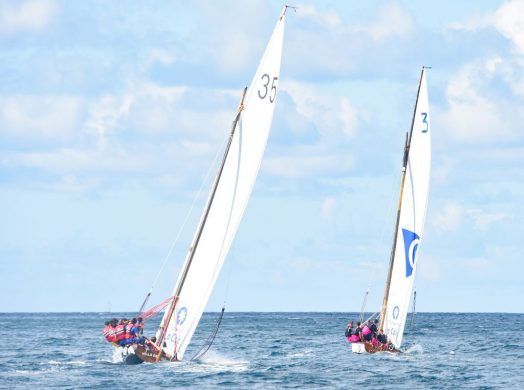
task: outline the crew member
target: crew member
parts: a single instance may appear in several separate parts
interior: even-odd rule
[[[383,328],[379,329],[377,336],[377,340],[381,343],[383,344],[387,344],[387,337],[383,332]]]
[[[369,326],[369,321],[366,321],[361,333],[362,335],[362,341],[371,341],[372,337],[372,331]]]

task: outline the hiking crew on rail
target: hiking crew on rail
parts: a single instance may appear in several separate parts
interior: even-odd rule
[[[353,321],[350,321],[347,326],[345,332],[345,336],[350,343],[364,342],[371,343],[375,348],[379,348],[383,350],[393,350],[394,348],[393,344],[388,340],[387,336],[383,333],[383,329],[377,329],[378,319],[376,319],[370,323],[368,319],[362,327],[361,322],[357,322],[355,327]]]

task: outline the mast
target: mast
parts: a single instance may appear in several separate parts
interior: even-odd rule
[[[390,260],[388,273],[385,286],[383,302],[381,309],[380,316],[379,329],[383,328],[387,307],[390,288],[395,256],[397,240],[402,204],[404,186],[407,169],[407,165],[409,160],[409,154],[414,125],[420,90],[425,69],[423,65],[421,72],[415,105],[413,113],[411,128],[409,133],[406,133],[406,137],[404,150],[401,181],[395,228],[392,248],[390,256]]]
[[[185,263],[181,275],[180,281],[174,293],[174,299],[169,308],[166,323],[162,323],[160,327],[160,334],[157,341],[160,351],[159,358],[162,351],[162,345],[165,335],[178,301],[178,297],[184,285],[185,280],[190,269],[194,254],[199,242],[214,198],[216,193],[225,164],[232,142],[236,127],[244,107],[244,101],[247,90],[245,86],[241,99],[236,116],[232,124],[231,131],[221,164],[219,169],[208,201],[201,221],[198,227],[196,236],[190,248],[190,253],[188,259]],[[176,350],[173,358],[176,359]]]

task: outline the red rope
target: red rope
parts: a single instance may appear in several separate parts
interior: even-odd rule
[[[141,316],[144,322],[158,314],[160,312],[168,306],[175,297],[174,296],[166,299],[160,303],[148,310],[139,314],[140,318]]]

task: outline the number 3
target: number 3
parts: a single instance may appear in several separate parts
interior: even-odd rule
[[[428,114],[426,112],[422,112],[421,114],[422,118],[423,116],[422,123],[425,124],[425,128],[422,129],[422,133],[424,133],[428,131],[429,129],[429,123],[427,121],[427,116]]]

